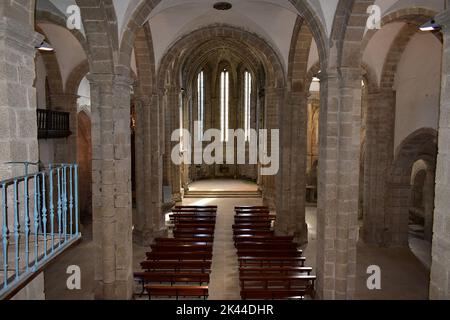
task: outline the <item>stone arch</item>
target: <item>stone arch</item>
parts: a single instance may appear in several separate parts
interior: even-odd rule
[[[327,66],[329,51],[329,42],[326,31],[322,23],[320,22],[321,20],[317,15],[315,11],[312,9],[307,1],[303,1],[289,0],[297,9],[299,14],[304,20],[308,26],[313,36],[318,48],[319,54],[319,60],[321,64],[321,68],[325,71]]]
[[[390,23],[397,22],[405,22],[414,26],[419,27],[427,21],[436,16],[437,12],[426,8],[418,7],[411,7],[409,8],[403,8],[388,14],[383,17],[381,21],[381,28],[386,25]],[[370,41],[378,30],[374,29],[375,30],[367,30],[367,31],[362,40],[362,53],[364,51]],[[436,33],[436,35],[442,43],[442,38],[440,33]]]
[[[86,60],[82,62],[72,70],[68,78],[66,86],[66,93],[68,94],[77,95],[78,90],[80,83],[85,76],[89,73],[89,64],[87,60]]]
[[[177,70],[176,74],[179,74],[185,58],[189,56],[190,51],[182,49],[200,45],[216,38],[226,39],[230,40],[229,44],[236,43],[245,43],[245,46],[252,49],[245,49],[252,56],[257,55],[261,61],[265,64],[267,74],[271,81],[270,86],[284,87],[285,83],[285,73],[280,58],[273,48],[263,39],[257,35],[229,25],[217,24],[198,29],[183,36],[179,39],[167,50],[162,59],[158,69],[157,85],[159,89],[164,88],[166,81],[168,70]]]
[[[36,25],[43,23],[51,23],[62,27],[67,29],[66,22],[66,17],[62,15],[59,15],[53,12],[38,10],[36,10],[36,17],[35,21]],[[76,29],[68,30],[79,42],[84,50],[87,57],[89,53],[87,42],[86,39],[82,33]]]
[[[198,29],[183,36],[168,49],[162,59],[158,71],[157,82],[158,92],[160,96],[160,105],[176,106],[181,88],[181,82],[182,69],[186,61],[195,54],[196,50],[204,44],[209,43],[209,50],[220,47],[225,43],[230,47],[258,61],[264,66],[266,83],[264,84],[266,101],[271,101],[270,108],[266,114],[266,129],[280,128],[279,108],[281,107],[285,88],[285,72],[279,56],[269,44],[257,35],[229,25],[217,24]],[[273,207],[275,206],[275,177],[264,177],[262,183],[265,187],[263,193],[267,203]],[[176,122],[179,117],[179,108],[165,109],[166,123],[166,137],[170,135],[176,127]],[[172,176],[172,191],[177,195],[178,186],[177,169],[166,157],[163,176]],[[167,140],[165,144],[167,158],[170,155],[170,144]],[[172,170],[172,175],[167,171]],[[166,177],[166,181],[170,180]]]
[[[91,1],[89,0],[76,0],[77,4],[80,8],[83,24],[85,30],[88,53],[88,59],[90,66],[91,74],[114,74],[115,72],[114,55],[117,54],[117,46],[114,45],[114,37],[118,38],[113,27],[116,21],[112,21],[111,12],[114,8],[111,0],[102,1],[98,0]],[[96,14],[93,14],[94,10]]]
[[[398,244],[398,239],[391,241],[382,227],[388,213],[389,179],[389,169],[394,160],[392,150],[394,149],[396,96],[394,85],[398,64],[405,50],[411,39],[418,31],[418,26],[430,19],[431,11],[421,8],[410,8],[397,11],[383,18],[383,25],[391,22],[400,21],[406,22],[392,43],[384,62],[379,86],[372,80],[369,84],[367,126],[367,152],[365,162],[365,173],[364,212],[363,235],[365,242],[385,245],[391,243]],[[376,31],[371,31],[364,40],[371,38]],[[362,44],[367,45],[367,42]]]
[[[394,161],[389,172],[388,187],[388,196],[387,215],[385,223],[385,232],[383,242],[396,246],[408,246],[408,223],[410,198],[411,194],[410,189],[411,173],[414,163],[418,160],[423,159],[431,164],[434,168],[437,154],[437,131],[430,128],[421,128],[409,135],[398,147],[396,151]]]

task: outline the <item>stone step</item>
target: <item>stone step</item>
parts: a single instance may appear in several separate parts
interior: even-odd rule
[[[260,198],[261,196],[261,192],[257,191],[187,191],[184,196],[186,198]]]

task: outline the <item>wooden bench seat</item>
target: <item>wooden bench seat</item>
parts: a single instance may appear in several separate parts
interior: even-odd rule
[[[257,257],[301,257],[302,255],[302,250],[296,250],[298,249],[291,250],[287,249],[289,250],[238,250],[237,253],[238,257],[246,257],[250,256]]]
[[[212,261],[212,252],[176,252],[178,253],[170,252],[147,252],[146,255],[148,261]]]
[[[209,273],[211,268],[211,261],[148,261],[148,260],[140,263],[142,269],[148,271],[156,271],[160,272],[164,270],[168,271],[177,272],[194,272]]]
[[[254,223],[267,222],[271,222],[275,220],[275,217],[271,216],[272,215],[268,215],[266,216],[235,216],[234,218],[234,222],[235,224],[242,223]]]
[[[180,228],[200,228],[215,229],[215,223],[204,222],[200,222],[196,223],[184,221],[183,223],[178,223],[173,226],[173,227]]]
[[[236,229],[234,230],[234,234],[235,236],[242,235],[246,235],[265,236],[272,236],[274,235],[274,231],[270,230],[264,230],[246,229]]]
[[[218,207],[219,206],[215,205],[199,206],[193,205],[178,205],[173,208],[178,209],[209,209],[216,210],[216,212]]]
[[[310,287],[314,288],[314,283],[316,279],[316,276],[302,275],[260,275],[256,276],[240,276],[240,282],[242,291],[243,290],[251,288],[269,289],[273,288],[294,289],[309,289]]]
[[[306,258],[302,256],[303,257],[262,257],[246,256],[238,257],[239,267],[266,267],[279,266],[277,267],[286,266],[299,266],[303,267],[306,260]]]
[[[193,214],[201,216],[204,215],[216,215],[216,210],[206,209],[191,209],[183,208],[181,209],[172,209],[172,213],[175,214]]]
[[[253,289],[249,289],[241,290],[241,296],[242,300],[246,300],[250,299],[257,300],[279,300],[283,299],[298,300],[304,300],[306,296],[312,295],[305,289],[270,289],[266,290],[262,289]]]
[[[264,209],[268,210],[269,208],[266,206],[235,206],[235,210],[239,210],[254,209]]]
[[[272,237],[265,236],[245,235],[236,235],[235,237],[234,235],[235,241],[236,242],[243,241],[264,242],[272,243],[281,242],[293,242],[294,238],[293,236],[270,236]]]
[[[266,227],[271,228],[272,225],[270,221],[266,221],[268,222],[250,223],[243,223],[233,224],[232,229],[253,228],[255,228]]]
[[[284,243],[284,242],[277,243],[263,242],[247,242],[241,241],[243,242],[239,242],[236,244],[236,248],[239,252],[239,250],[289,250],[289,249],[293,250],[297,249],[297,245],[296,243],[288,242]]]
[[[276,267],[254,268],[246,268],[244,267],[239,269],[239,271],[240,275],[244,276],[265,275],[275,275],[273,274],[279,275],[302,274],[310,275],[312,271],[312,267]]]
[[[186,283],[184,284],[193,283],[201,285],[208,284],[210,280],[210,273],[200,273],[196,272],[188,273],[178,273],[174,272],[170,273],[143,272],[135,272],[134,275],[135,280],[142,285],[142,289],[139,296],[142,296],[145,292],[145,285],[152,283],[168,283],[172,286],[177,283]]]
[[[180,231],[174,230],[173,233],[174,237],[177,238],[199,238],[197,239],[207,238],[209,239],[214,237],[214,233],[204,233],[194,232]]]
[[[157,244],[205,244],[212,245],[213,241],[213,237],[209,237],[211,238],[204,238],[200,239],[196,238],[155,238],[154,241]]]
[[[208,290],[208,286],[178,286],[156,285],[146,285],[145,288],[147,291],[150,299],[153,297],[176,297],[177,301],[181,297],[201,297],[205,300],[209,297]]]
[[[190,245],[186,244],[176,245],[170,245],[152,244],[151,246],[152,252],[212,252],[213,248],[212,245]]]
[[[173,229],[174,234],[175,232],[180,233],[192,233],[209,234],[213,235],[215,231],[214,229],[210,228],[205,228],[201,227],[195,228],[180,227],[178,226]]]

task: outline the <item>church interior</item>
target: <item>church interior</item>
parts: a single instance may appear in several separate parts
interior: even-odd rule
[[[0,0],[0,300],[450,300],[450,41],[450,0],[181,0]]]

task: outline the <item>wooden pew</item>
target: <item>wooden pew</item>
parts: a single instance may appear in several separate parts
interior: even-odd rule
[[[269,267],[276,266],[280,267],[287,266],[299,266],[304,267],[305,265],[306,258],[302,256],[300,257],[260,257],[246,256],[238,257],[239,267]]]
[[[148,271],[156,271],[161,272],[162,270],[176,272],[197,272],[206,273],[210,272],[211,266],[211,261],[142,261],[141,264],[142,269]]]
[[[192,238],[155,238],[154,241],[155,243],[160,244],[205,244],[212,245],[213,241],[213,237],[207,238],[207,237],[199,239],[198,238],[194,238],[190,237]]]
[[[266,216],[261,216],[257,217],[253,216],[254,217],[249,217],[235,216],[234,219],[235,224],[242,223],[255,223],[270,222],[275,221],[275,217],[270,215]]]
[[[246,229],[235,229],[233,233],[234,233],[234,236],[245,235],[264,236],[268,237],[269,236],[274,236],[274,231],[270,230],[264,230]]]
[[[275,215],[271,215],[268,213],[240,213],[235,215],[235,220],[237,219],[250,218],[254,219],[259,218],[271,218],[275,219],[276,217]]]
[[[309,287],[314,287],[314,283],[316,279],[316,276],[300,275],[260,275],[256,276],[240,276],[241,289],[244,290],[248,288],[256,287],[263,289],[279,288],[292,289],[305,289]]]
[[[256,242],[267,242],[271,243],[284,242],[284,243],[289,242],[293,242],[294,238],[293,236],[265,236],[245,235],[237,235],[233,238],[235,238],[235,242],[245,241],[245,242],[249,241]]]
[[[203,238],[209,238],[214,237],[214,233],[213,232],[205,233],[198,232],[194,230],[189,231],[183,230],[177,231],[179,230],[174,230],[173,233],[174,237],[177,238],[188,238],[186,237],[202,239]]]
[[[239,250],[296,250],[298,246],[296,245],[298,244],[290,242],[284,243],[280,243],[276,242],[272,243],[262,242],[247,242],[241,241],[243,242],[239,242],[236,244],[236,248],[239,252]]]
[[[176,297],[177,301],[181,297],[202,297],[205,301],[208,297],[208,286],[176,286],[154,285],[146,285],[145,288],[147,291],[150,299],[153,297]]]
[[[184,208],[186,209],[171,209],[172,213],[177,214],[189,214],[204,215],[216,215],[216,210],[206,209],[188,209]]]
[[[152,244],[151,246],[152,252],[212,252],[213,249],[212,245],[207,245],[185,244],[177,245],[169,244],[171,245],[157,244]]]
[[[254,209],[264,209],[268,210],[269,208],[266,206],[235,206],[235,210],[239,210]]]
[[[241,276],[264,275],[284,275],[299,274],[303,274],[310,275],[312,271],[312,267],[297,267],[294,266],[290,267],[276,267],[254,268],[246,268],[244,267],[239,269],[240,274]]]
[[[137,282],[142,285],[142,290],[139,295],[142,296],[145,292],[145,285],[152,283],[168,283],[172,286],[176,283],[193,283],[201,285],[209,283],[210,279],[209,273],[200,273],[196,272],[188,273],[178,273],[174,272],[170,273],[145,272],[135,272],[134,277]]]
[[[301,257],[303,253],[302,254],[302,250],[293,249],[281,250],[272,250],[268,249],[264,250],[255,250],[249,249],[251,250],[238,250],[237,253],[238,257],[250,257],[248,256],[257,257]]]
[[[146,255],[148,261],[212,261],[212,252],[176,252],[178,253],[170,252],[147,252]]]
[[[268,290],[260,289],[253,289],[249,289],[241,290],[241,296],[242,300],[254,299],[255,300],[278,300],[282,299],[297,300],[304,300],[306,296],[314,297],[314,293],[310,292],[306,289],[272,289]]]
[[[216,205],[199,206],[193,205],[178,205],[173,208],[178,209],[209,209],[217,211],[218,206]]]
[[[232,228],[234,229],[249,228],[260,228],[260,227],[264,228],[268,227],[269,229],[271,226],[271,222],[267,221],[266,222],[252,223],[245,223],[233,224]]]
[[[181,228],[202,228],[215,229],[215,225],[214,223],[202,222],[188,222],[184,221],[186,222],[174,224],[174,227]]]

